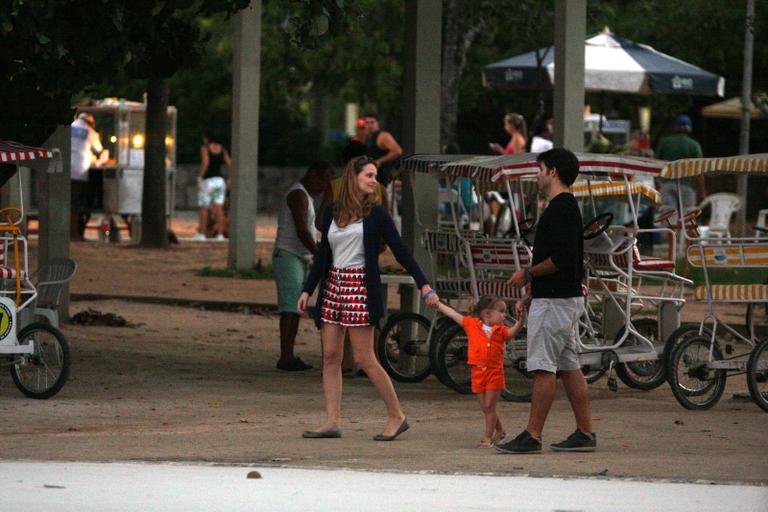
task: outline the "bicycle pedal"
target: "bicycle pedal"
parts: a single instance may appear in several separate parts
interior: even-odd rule
[[[609,377],[607,380],[607,384],[610,391],[615,392],[619,391],[618,390],[618,386],[617,379],[614,377]]]
[[[725,347],[725,351],[727,355],[732,355],[734,351],[733,345],[729,344],[728,343]]]

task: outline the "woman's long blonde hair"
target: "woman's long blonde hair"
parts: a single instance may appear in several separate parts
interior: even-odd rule
[[[357,181],[357,175],[369,164],[375,165],[373,160],[366,156],[362,156],[351,159],[344,168],[342,174],[340,188],[337,200],[334,206],[334,219],[337,225],[342,228],[347,226],[353,221],[367,217],[373,206],[372,198],[370,194],[365,194],[361,201],[360,191]]]

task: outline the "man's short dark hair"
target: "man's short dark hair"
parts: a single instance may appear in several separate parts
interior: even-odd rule
[[[330,171],[332,174],[334,171],[334,167],[330,162],[326,161],[317,161],[311,164],[307,170],[307,174],[314,173],[321,176],[324,171]]]
[[[378,120],[379,115],[375,112],[367,112],[364,116],[364,118],[372,118]]]
[[[579,163],[577,158],[574,153],[567,149],[563,148],[553,148],[538,155],[537,162],[544,162],[547,168],[557,170],[560,181],[565,185],[569,187],[574,183],[579,173]]]

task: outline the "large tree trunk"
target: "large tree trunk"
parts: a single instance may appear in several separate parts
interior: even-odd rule
[[[460,151],[457,136],[457,125],[459,98],[459,88],[469,49],[474,42],[483,24],[482,19],[472,15],[476,7],[470,3],[457,0],[444,0],[444,20],[442,70],[441,127],[441,148],[443,152],[451,153]]]
[[[149,78],[147,84],[147,106],[146,111],[145,154],[142,205],[142,218],[141,245],[146,247],[161,248],[167,248],[168,242],[165,201],[166,191],[166,171],[165,167],[166,153],[165,139],[167,118],[166,114],[169,98],[169,85],[167,79],[155,78]]]

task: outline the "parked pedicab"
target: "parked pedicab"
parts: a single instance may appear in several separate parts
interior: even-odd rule
[[[652,389],[664,383],[663,341],[679,324],[679,314],[684,302],[683,289],[690,281],[676,274],[674,261],[642,256],[637,247],[638,236],[644,233],[674,234],[670,228],[641,229],[638,225],[631,179],[641,177],[653,178],[660,172],[665,163],[657,160],[611,155],[578,155],[582,177],[612,178],[625,190],[633,221],[629,227],[611,224],[612,214],[599,214],[585,224],[585,264],[589,281],[599,301],[601,330],[579,341],[581,363],[592,372],[603,369],[611,374],[614,369],[625,384],[638,389]],[[514,271],[531,263],[522,257],[521,247],[529,256],[530,250],[523,240],[498,241],[467,242],[470,275],[473,270],[492,271],[486,275],[490,280],[476,279],[479,272],[475,272],[476,284],[479,293],[496,293],[511,302],[518,299],[522,291],[506,286],[506,278]],[[441,173],[502,183],[522,179],[538,172],[536,154],[495,157],[481,157],[441,165]],[[437,375],[444,374],[464,392],[468,392],[470,371],[466,364],[466,341],[459,329],[452,329],[436,339],[438,358],[435,370]],[[528,375],[525,369],[526,343],[523,338],[510,344],[506,364],[507,396],[523,399],[530,394]],[[654,308],[655,317],[634,318],[639,300]],[[616,389],[615,381],[609,374],[609,387]],[[589,325],[590,320],[585,311],[582,322]],[[618,326],[617,331],[611,331],[608,326]]]
[[[382,366],[394,380],[401,382],[418,382],[429,376],[432,371],[430,348],[435,344],[430,342],[447,324],[444,320],[437,324],[422,314],[410,312],[398,312],[387,316],[377,340],[376,351]],[[442,272],[458,278],[454,279],[439,279],[433,285],[443,300],[467,300],[466,286],[459,286],[458,276],[465,273],[465,264],[462,259],[457,241],[452,235],[465,224],[469,227],[470,221],[469,217],[464,215],[464,207],[461,202],[462,189],[443,189],[454,193],[445,195],[456,199],[445,201],[439,228],[426,230],[421,240],[430,256],[431,274],[438,275],[437,269],[438,261]],[[453,160],[467,158],[467,155],[416,155],[402,161],[400,173],[425,172],[438,168],[440,164]],[[416,223],[422,224],[417,214]],[[444,184],[447,188],[451,184]]]
[[[0,365],[9,366],[14,383],[24,395],[33,398],[44,399],[55,395],[63,386],[68,378],[70,363],[69,345],[62,332],[50,324],[34,322],[34,313],[38,292],[28,270],[28,253],[27,240],[22,231],[24,215],[23,193],[20,197],[19,207],[8,207],[0,209]],[[49,159],[48,172],[61,171],[61,156],[59,151],[25,146],[12,142],[0,141],[0,163],[16,163],[16,168],[2,166],[3,184],[16,173],[20,191],[22,186],[22,181],[18,171],[19,162],[40,159]]]
[[[687,246],[685,255],[690,266],[701,269],[704,283],[694,289],[694,300],[706,302],[707,310],[701,322],[678,333],[668,341],[667,374],[674,396],[687,409],[709,409],[719,401],[725,389],[727,377],[745,373],[750,394],[759,407],[768,412],[768,337],[760,342],[724,321],[722,311],[718,311],[724,304],[753,304],[760,309],[768,306],[768,284],[761,284],[764,280],[748,284],[714,284],[712,270],[753,268],[762,269],[768,268],[768,242],[756,237],[730,238],[726,240],[701,238],[691,219],[700,212],[693,210],[682,217],[689,220],[681,235]],[[768,154],[721,158],[707,158],[679,160],[668,164],[661,174],[662,178],[676,180],[705,173],[768,173]],[[681,198],[679,193],[678,211],[683,211]],[[766,326],[754,326],[758,331]]]
[[[638,226],[641,208],[658,206],[661,202],[661,195],[648,181],[625,181],[621,179],[594,176],[577,180],[570,188],[573,195],[580,202],[583,215],[588,218],[598,218],[607,204],[625,210],[619,218],[625,218],[627,212],[632,220],[628,225]],[[626,281],[610,275],[612,273],[603,271],[599,276],[594,275],[585,279],[585,312],[579,324],[579,335],[582,340],[589,340],[589,344],[602,344],[611,339],[624,327],[623,316],[615,314],[604,319],[602,313],[612,292],[624,291]],[[600,365],[596,367],[583,367],[587,383],[597,382],[605,373],[605,369]],[[641,319],[635,324],[642,332],[649,332],[655,337],[653,332],[656,327],[653,319]],[[635,296],[631,304],[633,314],[639,313],[643,310],[644,302]],[[636,280],[636,289],[642,287],[642,278]],[[624,367],[620,365],[617,369],[620,375],[624,374]],[[615,383],[612,381],[608,384],[613,387]],[[637,291],[633,289],[634,295],[638,295]]]

